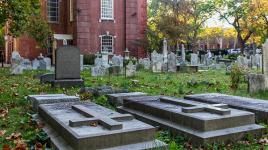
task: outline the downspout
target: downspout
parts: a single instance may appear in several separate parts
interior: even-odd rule
[[[127,40],[126,42],[127,38],[125,37],[127,37],[127,33],[126,28],[127,30],[127,23],[126,25],[127,20],[126,22],[127,17],[126,12],[127,2],[126,1],[128,0],[124,0],[124,33],[125,31],[124,36],[124,48],[123,53],[126,49],[127,47]]]

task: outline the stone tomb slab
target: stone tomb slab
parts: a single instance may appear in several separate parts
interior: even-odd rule
[[[237,140],[243,138],[246,133],[251,133],[255,136],[258,137],[262,135],[263,127],[255,124],[255,117],[253,113],[229,108],[227,104],[219,104],[209,105],[209,104],[168,97],[146,96],[139,97],[129,97],[124,99],[123,107],[118,107],[118,110],[121,112],[131,113],[139,119],[153,125],[159,126],[163,128],[169,129],[178,134],[182,134],[189,138],[190,141],[194,144],[201,144],[217,142],[225,142]]]
[[[27,96],[27,100],[29,100],[32,104],[33,109],[36,111],[38,111],[38,108],[40,104],[49,104],[53,103],[70,102],[76,102],[80,100],[79,97],[74,96],[70,96],[63,94],[48,94],[44,95],[31,95]]]
[[[205,93],[207,94],[203,94],[189,95],[184,98],[186,99],[202,102],[214,104],[217,103],[224,103],[229,105],[230,107],[243,110],[249,111],[253,113],[255,113],[256,119],[259,122],[263,122],[268,123],[268,101],[266,100],[255,99],[243,97],[227,95],[223,94],[215,93]]]
[[[74,102],[72,103],[66,103],[46,104],[40,105],[39,112],[40,115],[50,128],[57,132],[60,137],[56,136],[52,136],[52,141],[57,149],[63,149],[60,147],[68,147],[72,149],[86,150],[105,149],[117,149],[121,150],[126,149],[130,147],[135,147],[132,149],[142,149],[161,148],[166,149],[167,145],[157,140],[154,140],[155,131],[154,127],[134,119],[132,115],[126,114],[121,114],[108,109],[90,102]],[[63,146],[60,141],[65,141]],[[49,133],[53,133],[51,131],[47,130]],[[68,143],[68,146],[65,144]]]
[[[107,95],[108,97],[109,104],[110,103],[114,105],[120,106],[123,105],[123,99],[127,97],[133,97],[140,96],[144,96],[148,95],[146,93],[138,92],[132,92],[128,93],[121,93],[109,94]]]

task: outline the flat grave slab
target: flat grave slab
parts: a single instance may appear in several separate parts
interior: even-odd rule
[[[191,95],[185,96],[185,99],[202,102],[209,103],[224,103],[229,105],[230,107],[243,110],[249,111],[255,113],[256,119],[259,122],[263,122],[268,123],[268,101],[266,100],[264,100],[249,98],[244,97],[227,95],[223,94],[215,93],[207,93],[205,94],[201,94]]]
[[[80,100],[79,97],[74,96],[70,96],[63,94],[46,94],[44,95],[31,95],[27,96],[27,100],[29,100],[32,104],[33,110],[38,111],[38,108],[40,104],[49,104],[53,103],[70,102],[75,102]]]
[[[47,127],[45,128],[48,134],[52,133],[51,140],[57,149],[91,150],[100,149],[114,149],[123,150],[131,148],[140,150],[153,148],[167,149],[167,145],[159,141],[154,139],[155,132],[155,128],[152,126],[137,120],[131,115],[127,114],[122,114],[103,107],[90,102],[70,102],[68,103],[42,104],[39,108],[39,114],[45,122]],[[64,141],[65,145],[61,145],[62,141]]]
[[[128,93],[120,93],[110,94],[106,95],[108,96],[108,99],[109,103],[110,103],[117,106],[121,106],[123,103],[123,99],[127,97],[143,96],[144,96],[148,95],[146,93],[138,92],[132,92]]]
[[[132,114],[141,120],[156,126],[159,126],[163,128],[169,129],[175,133],[184,135],[189,138],[190,142],[194,144],[201,144],[217,142],[226,142],[238,140],[244,137],[247,133],[251,133],[255,137],[260,137],[264,128],[262,126],[255,124],[255,118],[254,113],[249,112],[230,108],[225,104],[217,104],[211,105],[209,104],[186,100],[171,97],[159,96],[141,96],[139,97],[129,97],[124,99],[123,106],[118,108],[119,112],[123,112]]]

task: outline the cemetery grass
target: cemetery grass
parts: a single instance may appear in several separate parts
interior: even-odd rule
[[[47,138],[45,134],[41,131],[42,124],[37,124],[31,120],[31,116],[35,113],[31,109],[30,103],[25,98],[27,95],[36,94],[64,93],[70,95],[78,95],[79,89],[77,88],[66,89],[52,88],[48,85],[40,85],[38,79],[34,79],[33,76],[44,72],[36,71],[24,71],[24,75],[11,76],[8,69],[0,69],[0,148],[5,147],[14,148],[27,147],[36,147],[45,146]],[[136,77],[130,78],[126,78],[122,76],[91,77],[88,70],[83,72],[82,76],[85,80],[86,86],[94,86],[110,85],[116,88],[120,88],[147,93],[151,95],[165,95],[169,96],[182,97],[188,94],[194,94],[212,92],[216,92],[235,95],[257,98],[268,99],[268,95],[266,92],[262,92],[252,95],[247,94],[247,83],[242,81],[237,91],[230,90],[230,78],[223,69],[222,71],[209,71],[192,74],[169,73],[165,74],[154,74],[145,71],[141,71],[137,73]],[[253,149],[268,148],[258,143],[259,141],[253,139],[248,136],[246,140],[235,144],[227,145],[222,144],[208,145],[212,149]],[[162,131],[158,133],[157,138],[170,144],[171,149],[183,149],[191,147],[184,138],[177,136],[173,136],[167,131]],[[81,99],[86,100],[90,99],[99,104],[110,108],[115,109],[107,103],[107,99],[103,96],[97,98],[89,94],[80,95]],[[263,139],[267,139],[266,135]]]

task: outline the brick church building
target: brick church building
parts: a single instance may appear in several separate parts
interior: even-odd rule
[[[145,31],[147,27],[147,0],[40,0],[42,13],[47,19],[48,23],[49,23],[54,34],[50,39],[49,42],[53,43],[51,47],[47,49],[40,49],[34,40],[26,36],[22,36],[16,39],[11,37],[5,36],[6,43],[5,46],[5,51],[6,61],[8,62],[11,54],[13,50],[18,50],[22,57],[32,59],[38,57],[40,53],[46,56],[53,57],[56,48],[64,44],[75,45],[81,49],[81,53],[86,54],[95,54],[99,52],[119,55],[123,55],[126,48],[129,50],[131,55],[137,57],[145,57],[145,50],[136,42],[145,38]],[[6,29],[6,33],[8,33],[8,29]]]

